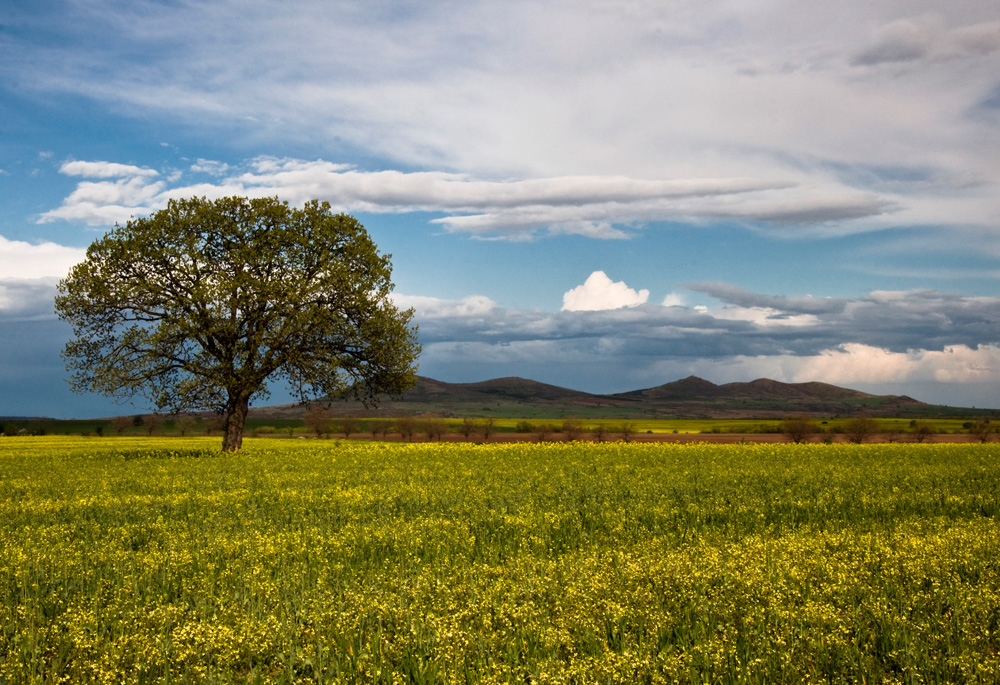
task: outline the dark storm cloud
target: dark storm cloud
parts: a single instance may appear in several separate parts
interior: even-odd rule
[[[417,312],[421,340],[427,344],[456,342],[498,344],[537,342],[560,342],[586,346],[597,339],[629,356],[692,356],[715,358],[743,355],[813,355],[851,342],[898,352],[910,350],[940,350],[950,345],[974,346],[1000,342],[1000,299],[945,294],[930,290],[900,293],[874,292],[862,298],[824,298],[761,295],[724,282],[688,286],[725,302],[725,306],[715,309],[668,307],[648,304],[615,310],[553,313],[536,310],[506,309],[495,305],[471,315],[439,309],[430,317]]]

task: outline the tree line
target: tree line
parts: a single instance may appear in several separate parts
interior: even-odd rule
[[[875,419],[862,415],[853,418],[837,431],[845,436],[852,443],[860,444],[872,439],[877,435],[883,435],[890,443],[897,440],[905,433],[893,428],[886,429],[881,427]],[[823,436],[824,441],[832,441],[832,432],[825,430],[814,418],[807,415],[796,415],[788,417],[782,421],[781,430],[792,442],[799,443],[810,442],[814,436],[818,434]],[[971,439],[984,443],[990,441],[998,426],[985,417],[974,420],[966,421],[962,427],[967,430]],[[938,428],[928,419],[914,419],[909,422],[907,434],[914,442],[923,443],[938,433]]]

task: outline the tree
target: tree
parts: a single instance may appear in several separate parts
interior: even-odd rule
[[[470,417],[464,417],[459,427],[459,432],[464,436],[466,441],[469,441],[471,434],[477,431],[477,423],[475,419]]]
[[[175,428],[179,434],[183,437],[185,436],[194,429],[198,422],[198,418],[189,413],[184,413],[177,417],[174,423]]]
[[[989,418],[981,418],[971,423],[969,430],[970,436],[974,439],[978,440],[982,443],[990,442],[990,438],[996,427],[992,425]]]
[[[111,419],[111,425],[120,437],[126,430],[133,425],[133,421],[130,417],[124,416],[116,416]]]
[[[919,443],[921,443],[931,436],[937,433],[936,427],[928,421],[924,420],[915,420],[910,423],[914,437],[914,439]]]
[[[845,431],[849,439],[852,443],[861,444],[867,439],[875,435],[878,427],[875,420],[865,415],[860,415],[850,420],[845,427]]]
[[[385,419],[379,419],[381,420],[376,420],[369,423],[369,427],[371,431],[373,439],[380,435],[384,441],[394,425],[391,420]]]
[[[332,427],[332,415],[329,409],[319,404],[312,404],[303,415],[303,421],[307,429],[316,434],[317,438],[321,437],[329,433]]]
[[[426,433],[428,441],[436,440],[441,441],[443,437],[448,431],[448,427],[443,418],[437,417],[431,417],[426,420],[424,427],[424,432]]]
[[[632,437],[634,436],[635,430],[634,424],[630,422],[624,422],[621,427],[620,432],[622,441],[627,443],[631,441]]]
[[[493,417],[483,419],[481,422],[477,422],[477,430],[483,437],[484,442],[489,442],[491,436],[495,431],[495,421]]]
[[[149,436],[156,434],[162,433],[165,422],[164,417],[158,413],[152,413],[144,417],[143,424],[145,432]]]
[[[535,428],[533,424],[529,421],[525,420],[521,420],[516,423],[515,428],[515,432],[521,434],[529,434],[535,432]]]
[[[209,416],[209,417],[204,423],[205,434],[210,435],[214,432],[223,430],[225,427],[225,416],[219,412],[215,412]]]
[[[283,381],[300,399],[353,397],[368,406],[376,405],[380,394],[397,395],[415,383],[415,363],[419,350],[411,310],[400,310],[391,301],[390,256],[381,254],[358,221],[314,200],[297,209],[274,198],[252,199],[232,197],[215,200],[200,198],[171,201],[166,209],[117,227],[89,247],[85,261],[76,265],[59,285],[55,312],[73,326],[73,337],[64,350],[74,391],[99,392],[122,400],[142,395],[159,409],[215,409],[225,417],[223,451],[239,450],[250,401],[266,398],[270,382]]]
[[[808,415],[797,415],[785,418],[781,423],[781,431],[793,442],[797,444],[808,441],[810,436],[817,431],[817,427],[814,421]]]
[[[350,435],[359,432],[361,429],[361,424],[359,419],[350,415],[340,418],[340,427],[345,439],[350,439]]]
[[[396,429],[402,439],[411,442],[417,429],[417,422],[412,416],[403,416],[396,419]]]
[[[605,438],[607,434],[607,428],[605,424],[601,423],[593,427],[591,432],[593,433],[596,442],[604,442]]]
[[[565,433],[567,441],[574,441],[579,440],[583,432],[583,427],[580,421],[575,419],[565,419],[562,425],[562,432]]]
[[[555,428],[551,423],[543,422],[535,425],[535,432],[537,440],[539,443],[547,441],[550,436],[555,432]]]

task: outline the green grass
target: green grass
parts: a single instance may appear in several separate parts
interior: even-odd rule
[[[417,682],[623,683],[996,682],[1000,679],[1000,460],[996,445],[768,445],[562,444],[530,445],[404,444],[253,440],[239,456],[218,456],[218,440],[46,438],[0,439],[0,682]]]

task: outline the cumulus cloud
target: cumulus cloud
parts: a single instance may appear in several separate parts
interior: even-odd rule
[[[0,235],[0,320],[27,320],[53,318],[53,299],[56,293],[56,285],[60,279],[65,277],[71,267],[85,258],[86,251],[49,242],[34,244],[23,241],[10,240]]]
[[[671,292],[665,296],[661,304],[665,307],[679,307],[684,306],[685,300],[683,296],[677,293]]]
[[[593,311],[615,309],[626,307],[632,307],[645,303],[649,296],[649,291],[644,289],[639,291],[631,289],[623,282],[614,282],[602,271],[594,271],[583,284],[566,292],[563,297],[563,311]]]
[[[36,279],[0,279],[0,321],[22,321],[54,318],[53,307],[53,299],[56,293],[57,278],[38,278]]]
[[[0,235],[0,281],[37,279],[44,278],[64,278],[71,267],[85,258],[86,253],[84,249],[68,247],[50,242],[34,244],[23,241],[10,240]]]

